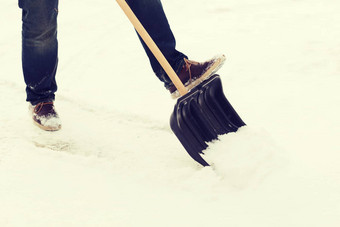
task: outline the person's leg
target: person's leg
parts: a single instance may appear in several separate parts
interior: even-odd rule
[[[127,0],[127,2],[147,31],[157,45],[176,73],[179,74],[184,64],[184,58],[188,58],[184,54],[180,52],[175,49],[176,45],[175,38],[171,30],[160,0]],[[166,88],[168,88],[173,84],[162,68],[145,43],[141,40],[144,48],[148,56],[153,70],[159,79],[164,83]]]
[[[165,14],[160,0],[127,0],[130,7],[147,31],[161,51],[180,79],[187,89],[190,90],[198,84],[212,75],[222,66],[225,60],[224,54],[203,62],[199,62],[188,60],[188,57],[175,49],[176,43],[174,36],[171,30]],[[164,84],[174,98],[179,97],[179,93],[163,69],[144,42],[140,37],[144,48],[150,60],[151,65],[156,75]]]
[[[22,8],[22,63],[24,78],[26,85],[27,101],[34,105],[43,102],[49,102],[54,100],[57,87],[55,77],[57,68],[58,56],[57,27],[58,4],[58,0],[19,0],[19,7]]]
[[[26,85],[26,91],[27,97],[26,101],[30,102],[29,106],[32,116],[33,122],[42,129],[50,131],[55,131],[61,128],[60,120],[53,103],[57,86],[55,78],[56,74],[58,59],[57,25],[58,5],[58,0],[19,0],[19,6],[22,10],[22,63],[24,78]]]

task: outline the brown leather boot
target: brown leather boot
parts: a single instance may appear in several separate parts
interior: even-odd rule
[[[217,70],[221,68],[224,63],[226,59],[224,55],[220,55],[209,60],[201,63],[186,59],[184,59],[185,63],[178,76],[184,85],[188,90],[189,91],[196,86],[214,74]],[[170,92],[172,97],[177,99],[180,95],[177,89],[174,85],[173,85],[168,88]]]
[[[36,105],[30,105],[30,110],[34,124],[38,126],[40,128],[47,131],[56,131],[61,129],[61,124],[60,119],[55,109],[53,102],[43,102]]]

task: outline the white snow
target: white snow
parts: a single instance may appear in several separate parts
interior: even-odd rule
[[[190,158],[168,126],[175,102],[154,75],[144,52],[131,25],[115,1],[60,1],[59,30],[60,59],[57,78],[59,88],[55,104],[64,125],[60,132],[45,132],[34,126],[28,114],[21,68],[21,13],[16,1],[0,1],[0,10],[0,226],[183,226],[302,227],[338,227],[340,223],[340,38],[340,2],[336,0],[259,0],[255,1],[213,0],[164,1],[163,4],[177,41],[177,47],[194,60],[201,61],[223,52],[228,59],[220,72],[225,94],[247,125],[238,132],[222,136],[219,141],[211,143],[204,158],[214,164],[210,167],[202,168]]]

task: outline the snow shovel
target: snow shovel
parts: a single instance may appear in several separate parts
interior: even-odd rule
[[[159,62],[179,92],[181,96],[177,101],[170,119],[170,125],[172,130],[191,157],[197,162],[204,166],[210,166],[201,156],[204,150],[209,146],[206,143],[217,139],[219,135],[226,134],[230,132],[235,132],[245,124],[233,108],[225,96],[223,92],[220,76],[215,74],[195,87],[189,92],[185,87],[159,49],[138,19],[128,5],[125,0],[116,0],[133,25],[136,30],[146,44]]]

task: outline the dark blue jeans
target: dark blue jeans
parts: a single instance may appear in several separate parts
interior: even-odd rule
[[[34,105],[40,102],[49,101],[53,101],[57,90],[56,75],[58,60],[57,24],[58,6],[58,0],[19,0],[19,6],[22,10],[22,62],[24,78],[26,85],[27,100]],[[178,74],[184,62],[185,55],[175,49],[176,42],[167,20],[160,0],[126,0],[134,12],[151,36],[177,74]],[[151,66],[156,75],[164,84],[166,88],[172,85],[171,81],[143,41],[141,40],[143,46],[150,61]]]

